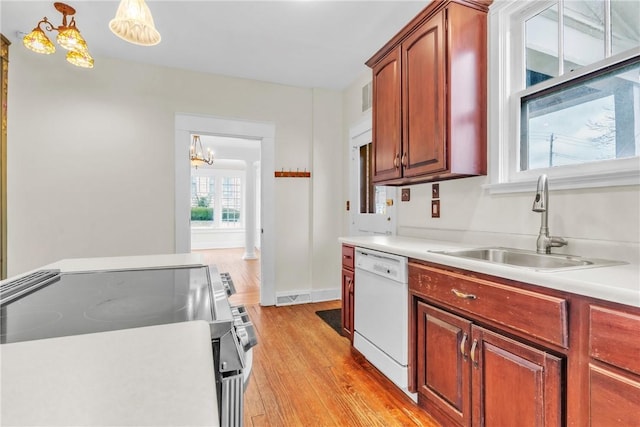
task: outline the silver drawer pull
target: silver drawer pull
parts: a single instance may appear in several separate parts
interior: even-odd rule
[[[472,294],[469,294],[461,292],[456,289],[452,289],[451,291],[456,297],[464,299],[469,299],[473,300],[477,299],[477,296]]]

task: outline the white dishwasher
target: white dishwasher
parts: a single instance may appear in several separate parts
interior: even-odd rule
[[[354,334],[354,347],[370,362],[407,394],[415,400],[417,395],[408,392],[408,276],[407,257],[361,248],[356,248],[355,259]]]

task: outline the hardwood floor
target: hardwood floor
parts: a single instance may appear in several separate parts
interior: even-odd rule
[[[260,298],[260,268],[259,251],[255,251],[259,259],[249,260],[243,260],[244,248],[232,248],[230,249],[199,250],[191,252],[203,255],[205,264],[215,264],[220,272],[229,272],[233,281],[237,292],[230,299],[231,303],[235,305],[240,304],[246,305],[259,304]]]
[[[259,306],[259,296],[251,303],[245,302],[258,336],[258,344],[254,349],[252,374],[245,394],[244,427],[277,426],[287,427],[396,426],[414,426],[435,427],[439,425],[356,352],[352,351],[348,339],[338,334],[317,315],[316,311],[340,307],[340,300],[334,301],[286,306]],[[259,268],[241,259],[242,250],[235,256],[225,249],[225,253],[209,253],[204,255],[222,271],[229,271],[239,292],[245,292],[241,299],[249,300],[259,294]]]

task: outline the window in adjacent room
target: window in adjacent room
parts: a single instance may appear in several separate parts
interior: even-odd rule
[[[192,175],[191,196],[191,227],[224,228],[242,228],[242,201],[243,181],[241,176],[229,176],[219,172],[208,170],[201,175]]]

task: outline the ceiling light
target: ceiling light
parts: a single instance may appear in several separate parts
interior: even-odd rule
[[[94,59],[89,55],[87,51],[70,51],[67,53],[66,60],[74,65],[85,68],[93,68],[94,64]]]
[[[193,138],[190,149],[190,157],[191,165],[196,168],[205,164],[212,165],[214,161],[212,149],[208,148],[207,151],[207,155],[205,158],[203,147],[199,135],[193,135]]]
[[[117,10],[115,18],[109,22],[109,27],[114,34],[123,39],[131,43],[144,46],[150,46],[158,44],[161,40],[161,36],[155,27],[152,15],[144,0],[121,0]]]
[[[63,15],[62,24],[56,28],[45,16],[33,30],[23,38],[24,46],[35,52],[45,54],[51,54],[55,52],[55,46],[46,35],[42,28],[48,31],[57,31],[58,35],[56,39],[57,43],[63,48],[68,50],[67,59],[71,64],[86,68],[93,68],[94,61],[88,51],[87,45],[76,26],[74,17],[67,23],[67,17],[75,14],[75,9],[70,6],[63,3],[55,2],[54,7]],[[81,61],[70,58],[82,57]]]

